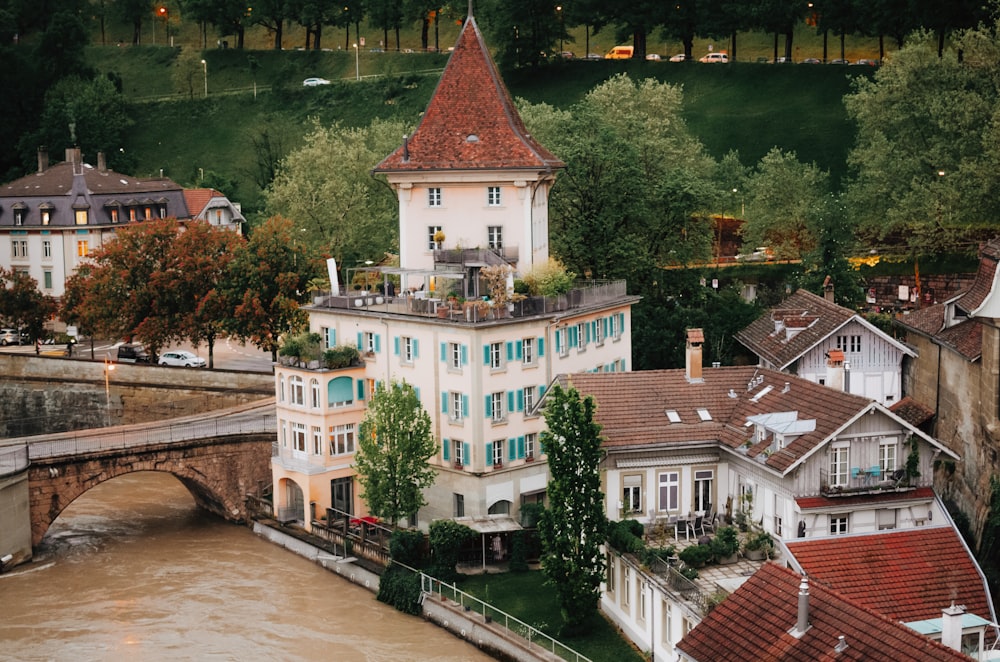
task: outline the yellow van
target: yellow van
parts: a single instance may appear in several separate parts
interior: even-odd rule
[[[634,51],[634,46],[615,46],[605,55],[605,59],[629,59],[633,57]]]

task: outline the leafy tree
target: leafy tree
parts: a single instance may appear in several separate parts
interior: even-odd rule
[[[174,90],[187,95],[192,101],[197,93],[200,97],[203,90],[203,66],[201,62],[201,53],[192,47],[184,46],[176,59],[172,68],[172,82]]]
[[[394,30],[396,46],[395,50],[400,51],[400,31],[403,19],[403,4],[401,0],[368,0],[368,10],[371,24],[383,31],[383,42],[385,49],[389,50],[389,31]]]
[[[379,384],[371,398],[365,417],[360,426],[357,449],[354,460],[369,512],[383,520],[394,523],[417,512],[426,502],[421,491],[433,484],[437,472],[427,462],[437,451],[437,446],[431,431],[431,421],[411,385],[394,381],[388,385]]]
[[[397,226],[398,203],[391,189],[370,174],[372,166],[394,150],[406,131],[404,124],[393,121],[375,120],[366,128],[348,129],[338,124],[324,128],[316,122],[303,147],[287,156],[280,171],[265,194],[268,213],[296,219],[299,228],[304,229],[303,238],[320,251],[337,259],[338,264],[352,264],[398,250]]]
[[[557,7],[562,5],[556,0],[493,0],[480,5],[479,12],[488,31],[490,44],[497,49],[497,58],[500,65],[506,67],[534,67],[546,62],[548,57],[556,52],[559,40],[569,38]]]
[[[548,393],[544,413],[547,425],[540,438],[547,458],[550,476],[547,491],[550,506],[542,514],[539,531],[543,549],[542,560],[543,571],[558,597],[567,634],[581,631],[587,620],[596,614],[604,570],[604,560],[600,547],[604,542],[607,524],[603,509],[604,501],[600,478],[601,439],[599,426],[593,420],[595,405],[593,397],[582,398],[574,388],[564,389],[556,383]]]
[[[271,352],[272,361],[276,361],[281,335],[296,330],[307,322],[307,315],[299,306],[299,300],[305,295],[307,282],[313,277],[314,266],[307,259],[303,242],[289,219],[275,215],[253,231],[245,248],[237,252],[230,264],[221,287],[221,295],[233,306],[231,316],[226,322],[226,330],[242,341],[249,340],[260,349]]]
[[[973,250],[975,239],[993,234],[1000,207],[1000,201],[994,193],[1000,186],[1000,82],[1000,45],[995,26],[963,33],[942,57],[937,57],[937,42],[930,33],[918,33],[870,80],[857,78],[854,92],[844,98],[848,114],[857,123],[857,138],[847,160],[853,174],[846,188],[847,204],[865,244],[883,249],[885,244],[906,246],[909,253]]]
[[[616,28],[616,39],[620,42],[631,37],[634,48],[633,59],[644,59],[647,52],[647,37],[657,26],[662,24],[666,17],[664,11],[678,3],[665,3],[660,0],[619,0],[613,3],[608,3],[607,12],[611,22]]]
[[[431,549],[432,563],[430,573],[443,582],[454,583],[460,578],[456,567],[462,547],[469,541],[476,539],[477,532],[465,525],[450,519],[443,519],[432,522],[429,527],[428,534]]]
[[[149,0],[119,0],[116,5],[120,18],[126,23],[131,25],[133,33],[132,40],[132,45],[139,45],[141,42],[141,36],[143,19],[147,17],[152,9]]]
[[[806,165],[799,162],[793,154],[773,148],[760,162],[748,179],[745,221],[741,231],[744,239],[744,247],[750,250],[757,246],[770,246],[779,258],[799,258],[804,253],[814,250],[816,246],[816,237],[810,222],[810,215],[829,190],[829,175],[814,164]]]
[[[289,3],[285,0],[255,0],[251,14],[252,23],[263,27],[274,36],[273,46],[274,50],[281,50],[284,24],[289,16]]]
[[[863,302],[862,280],[858,271],[852,268],[847,258],[854,245],[854,236],[846,209],[839,197],[831,194],[817,201],[809,215],[810,232],[816,239],[815,248],[803,255],[804,272],[802,286],[815,293],[822,294],[828,278],[834,289],[835,300],[839,304],[853,309]]]
[[[38,289],[36,281],[28,275],[15,270],[0,267],[0,320],[22,331],[27,331],[32,338],[41,338],[44,334],[44,325],[56,310],[55,300],[50,296],[42,294]]]

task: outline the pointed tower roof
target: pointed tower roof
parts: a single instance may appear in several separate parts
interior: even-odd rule
[[[537,169],[563,168],[565,164],[534,140],[526,130],[484,42],[483,36],[470,12],[445,69],[418,127],[402,146],[381,162],[373,171],[377,173],[448,170]]]

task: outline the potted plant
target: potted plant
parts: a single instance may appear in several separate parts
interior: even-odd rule
[[[682,550],[678,555],[680,559],[687,566],[694,568],[699,568],[704,566],[713,556],[713,551],[709,546],[700,544],[696,545],[692,545]]]
[[[747,559],[759,561],[770,557],[773,551],[774,546],[774,542],[771,536],[767,531],[759,530],[748,535],[743,545],[744,554]]]
[[[709,545],[713,555],[719,564],[730,564],[737,562],[737,553],[740,547],[737,527],[731,526],[721,526],[717,531],[715,536]]]
[[[440,249],[446,237],[444,231],[438,230],[434,233],[433,238],[437,249]]]
[[[698,578],[699,574],[696,568],[689,566],[684,566],[677,570],[672,571],[670,575],[672,584],[674,588],[681,591],[692,590],[697,587],[693,582]],[[688,549],[692,549],[690,546]]]

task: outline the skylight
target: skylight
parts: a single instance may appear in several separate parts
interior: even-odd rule
[[[696,409],[696,410],[701,421],[711,421],[712,417],[710,413],[707,409],[701,408]]]
[[[679,414],[674,410],[666,410],[665,413],[668,419],[672,423],[679,423],[681,420]]]

